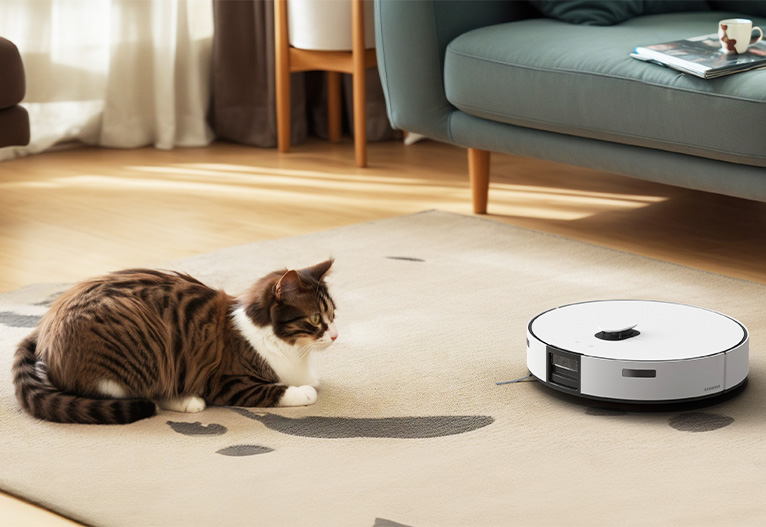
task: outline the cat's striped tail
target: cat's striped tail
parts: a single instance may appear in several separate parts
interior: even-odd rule
[[[23,408],[34,417],[50,421],[64,423],[99,424],[125,424],[154,415],[156,411],[155,403],[147,399],[101,399],[82,397],[61,391],[49,381],[45,364],[36,357],[37,335],[36,331],[20,343],[16,353],[13,368],[13,380],[15,385],[17,398]]]

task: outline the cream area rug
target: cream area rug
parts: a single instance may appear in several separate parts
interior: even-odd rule
[[[322,382],[316,406],[287,409],[210,408],[196,415],[160,411],[155,417],[124,426],[63,425],[37,421],[22,412],[14,399],[10,370],[15,344],[27,334],[65,284],[35,285],[0,296],[0,489],[87,524],[110,526],[346,526],[671,525],[766,525],[766,358],[766,287],[472,217],[428,212],[299,237],[236,247],[169,265],[235,294],[272,269],[305,267],[332,255],[337,259],[328,282],[337,304],[338,341],[316,358]],[[526,376],[525,334],[529,318],[552,307],[580,301],[618,298],[656,299],[690,304],[721,311],[741,321],[751,332],[750,371],[748,387],[733,399],[699,408],[605,409],[591,403],[558,397],[535,381],[495,384]]]

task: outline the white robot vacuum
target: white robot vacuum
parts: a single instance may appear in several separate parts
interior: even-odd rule
[[[527,334],[527,365],[531,374],[543,384],[567,394],[622,403],[666,403],[691,401],[720,396],[743,385],[749,372],[749,334],[744,325],[727,315],[694,306],[666,302],[638,300],[607,300],[570,304],[546,311],[529,320]]]

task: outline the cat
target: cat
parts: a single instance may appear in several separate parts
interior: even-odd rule
[[[327,348],[336,340],[335,305],[324,280],[334,261],[330,259],[306,269],[275,271],[263,277],[237,298],[209,287],[187,274],[141,269],[129,269],[79,283],[55,301],[33,331],[17,348],[13,368],[16,396],[23,409],[34,417],[55,422],[93,424],[125,424],[155,415],[157,405],[162,409],[183,412],[200,412],[208,405],[254,407],[311,405],[316,402],[319,383],[310,352]]]

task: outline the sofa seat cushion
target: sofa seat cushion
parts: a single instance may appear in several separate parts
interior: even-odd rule
[[[716,32],[718,20],[737,15],[724,12],[701,12],[642,16],[608,27],[573,25],[549,19],[532,19],[485,27],[465,33],[452,41],[447,49],[444,68],[446,98],[459,110],[478,117],[515,125],[620,143],[653,148],[761,167],[766,165],[766,70],[754,71],[708,80],[633,59],[628,54],[636,47]],[[766,20],[756,18],[754,24],[764,27]]]
[[[27,110],[18,104],[9,108],[0,109],[0,148],[10,146],[23,146],[28,144],[30,140],[30,129],[29,116]]]

